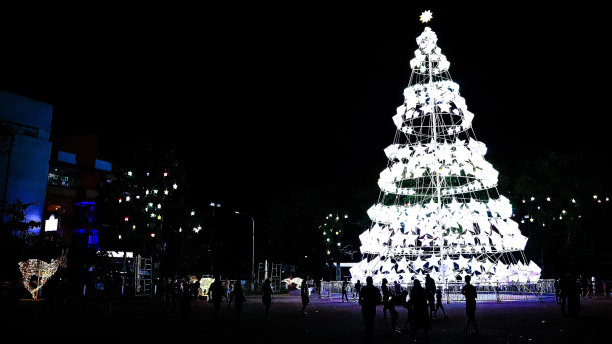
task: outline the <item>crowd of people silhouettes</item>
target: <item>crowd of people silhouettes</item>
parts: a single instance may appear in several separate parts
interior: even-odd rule
[[[382,305],[383,319],[390,319],[391,331],[392,335],[399,335],[403,333],[398,327],[399,313],[396,307],[403,307],[408,311],[404,326],[409,329],[412,336],[416,338],[418,331],[423,330],[426,337],[431,327],[431,319],[437,319],[437,311],[442,310],[444,319],[448,319],[442,301],[442,288],[436,288],[435,282],[429,275],[425,276],[424,288],[418,279],[414,280],[409,293],[396,280],[391,289],[387,280],[383,279],[380,289],[374,285],[372,277],[366,277],[366,284],[362,286],[360,281],[356,281],[352,290],[354,299],[358,300],[361,309],[365,330],[365,342],[372,342],[374,331],[377,307]],[[220,276],[216,276],[208,290],[209,302],[213,304],[212,323],[217,324],[220,319],[220,310],[223,299],[227,300],[229,309],[233,302],[235,310],[235,322],[240,326],[243,305],[248,301],[240,280],[236,281],[231,289],[229,281],[223,281]],[[476,303],[476,288],[470,284],[470,276],[466,276],[465,285],[461,291],[466,301],[466,313],[467,323],[463,331],[467,332],[470,325],[474,328],[473,333],[478,333],[475,317]],[[265,309],[264,319],[269,320],[271,316],[271,311],[273,290],[270,279],[266,279],[261,286],[260,292],[262,303]],[[302,306],[300,313],[307,317],[307,307],[310,303],[310,288],[305,280],[300,286],[300,294]],[[350,302],[348,296],[351,284],[345,279],[342,283],[341,302]],[[183,317],[188,318],[190,314],[190,307],[183,303]],[[560,290],[568,290],[562,280]],[[190,299],[181,296],[181,300]]]
[[[367,277],[364,286],[359,280],[353,285],[346,279],[341,282],[341,302],[351,302],[349,295],[352,291],[352,300],[358,300],[361,310],[365,331],[365,342],[373,342],[378,305],[382,307],[382,320],[390,319],[391,335],[401,335],[402,331],[398,326],[399,314],[397,307],[406,309],[405,328],[414,339],[422,331],[426,338],[432,327],[432,320],[439,319],[439,310],[444,320],[448,319],[443,303],[443,287],[437,287],[434,279],[427,273],[423,285],[419,279],[412,280],[412,285],[405,289],[395,280],[391,288],[388,280],[383,278],[379,289],[373,282],[373,277]],[[234,303],[236,325],[240,326],[243,307],[247,300],[241,281],[236,281],[232,284],[227,280],[223,281],[220,276],[216,276],[209,288],[209,301],[212,305],[212,324],[217,323],[220,319],[220,310],[223,299],[227,300],[229,310]],[[560,305],[562,316],[576,317],[580,309],[580,299],[595,294],[596,288],[586,284],[590,290],[585,292],[584,281],[581,276],[566,274],[554,281],[555,301]],[[177,302],[182,306],[182,319],[191,318],[190,300],[194,298],[194,289],[198,286],[190,286],[185,280],[177,284],[164,286],[164,298],[167,308],[174,309]],[[460,291],[465,301],[465,325],[462,332],[478,335],[479,331],[476,318],[477,298],[477,289],[471,282],[471,278],[468,274],[464,279],[464,284]],[[265,279],[260,288],[261,301],[265,309],[263,316],[266,321],[271,318],[271,311],[273,290],[270,279]],[[311,281],[303,281],[299,287],[299,292],[301,299],[301,314],[308,316],[307,310],[310,303],[310,294],[319,291]],[[499,289],[495,290],[499,301]]]

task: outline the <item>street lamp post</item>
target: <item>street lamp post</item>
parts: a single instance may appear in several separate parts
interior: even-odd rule
[[[239,212],[240,211],[235,211],[236,214],[240,214],[248,216],[251,219],[252,223],[252,264],[251,281],[254,281],[254,260],[255,254],[254,256],[255,242],[255,233],[254,220],[252,216],[248,214]]]

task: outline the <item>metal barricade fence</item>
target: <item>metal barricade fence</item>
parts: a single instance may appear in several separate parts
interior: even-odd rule
[[[499,302],[517,300],[535,300],[554,299],[555,295],[554,284],[554,279],[541,279],[535,283],[508,282],[504,283],[491,282],[471,283],[476,287],[477,293],[477,301],[494,301]],[[460,292],[465,284],[461,282],[448,282],[441,284],[436,284],[436,288],[442,288],[443,299],[448,303],[453,302],[462,302],[466,300]],[[342,297],[342,281],[321,282],[320,298],[334,299]],[[356,297],[355,288],[353,283],[348,283],[347,292],[349,299],[353,299]],[[412,285],[401,284],[402,290],[406,290],[410,293]],[[388,284],[390,290],[393,291],[393,284]],[[380,284],[376,285],[380,290]]]
[[[322,298],[333,299],[338,298],[339,300],[342,296],[342,287],[343,281],[330,281],[328,282],[321,282],[321,288],[320,297]],[[346,288],[348,299],[356,299],[356,292],[354,284],[349,282]]]

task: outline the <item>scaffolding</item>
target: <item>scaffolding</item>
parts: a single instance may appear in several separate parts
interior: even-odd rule
[[[135,287],[135,296],[153,296],[153,269],[152,258],[148,257],[142,257],[138,254],[134,261]]]
[[[261,285],[265,279],[270,279],[272,289],[275,293],[280,290],[281,284],[282,263],[269,263],[266,259],[264,262],[260,262],[258,266],[257,279],[258,284]]]

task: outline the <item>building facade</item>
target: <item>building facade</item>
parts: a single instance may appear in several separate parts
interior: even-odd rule
[[[94,135],[82,135],[62,138],[55,144],[48,173],[47,195],[45,203],[45,219],[53,220],[45,223],[49,225],[44,232],[50,232],[56,230],[64,245],[68,246],[75,245],[99,248],[99,236],[102,222],[98,215],[97,199],[101,186],[112,178],[110,162],[98,159],[98,137]]]
[[[51,125],[53,109],[52,105],[41,102],[8,92],[0,91],[0,198],[2,202],[1,217],[5,219],[5,204],[18,201],[33,204],[26,212],[26,221],[34,221],[44,223],[43,215],[50,155],[52,146],[50,139]],[[40,233],[40,228],[33,228],[33,232]]]

